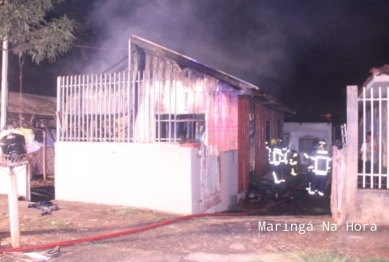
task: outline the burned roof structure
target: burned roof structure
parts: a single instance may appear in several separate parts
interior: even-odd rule
[[[265,106],[276,110],[282,112],[295,114],[292,110],[286,107],[280,102],[257,86],[235,77],[219,70],[212,68],[189,57],[154,43],[134,35],[130,35],[130,42],[143,52],[173,60],[174,61],[179,64],[182,69],[189,68],[210,76],[224,82],[241,91],[242,95],[246,95],[250,96]]]

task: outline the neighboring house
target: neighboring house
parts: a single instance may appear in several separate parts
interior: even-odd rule
[[[9,128],[16,128],[20,127],[33,128],[40,128],[42,124],[44,124],[52,129],[55,129],[55,123],[54,118],[56,107],[56,98],[52,97],[30,94],[14,92],[8,92],[8,111],[7,124]]]
[[[387,163],[389,163],[389,158],[387,148],[389,139],[388,124],[389,124],[388,117],[389,73],[389,65],[379,68],[373,68],[371,71],[372,75],[358,91],[358,86],[348,86],[347,91],[347,145],[341,150],[334,149],[334,169],[337,171],[334,173],[332,189],[333,193],[331,207],[334,219],[339,223],[344,223],[347,221],[356,223],[381,224],[389,225],[389,212],[387,212],[389,200],[389,184]],[[370,162],[361,161],[360,151],[362,143],[366,142],[366,134],[370,132],[373,143],[367,145],[370,151],[369,156]]]
[[[55,126],[56,98],[52,97],[30,94],[14,92],[8,92],[8,99],[7,128],[10,129],[23,127],[33,129],[35,133],[35,139],[42,143],[43,141],[43,133],[47,134],[46,135],[47,146],[45,151],[42,149],[34,154],[32,157],[28,168],[24,167],[17,167],[18,190],[18,194],[30,200],[30,178],[35,175],[54,175],[54,134]],[[6,194],[8,193],[9,181],[8,176],[4,176],[10,171],[6,168],[1,168],[0,185],[0,193]]]
[[[326,149],[332,152],[333,130],[332,122],[328,121],[329,122],[284,122],[284,139],[288,147],[291,148],[293,147],[299,154],[300,159],[299,160],[299,171],[305,171],[308,164],[308,159],[304,158],[304,153],[310,154],[311,150],[313,149],[313,145],[319,141],[319,139],[325,139],[327,143]]]
[[[267,171],[267,160],[265,141],[282,134],[284,112],[291,112],[269,95],[256,86],[202,64],[188,57],[138,37],[130,36],[130,70],[96,75],[59,76],[58,83],[56,162],[55,177],[56,199],[140,207],[170,212],[188,214],[223,211],[235,204],[248,188],[249,173],[261,178]]]

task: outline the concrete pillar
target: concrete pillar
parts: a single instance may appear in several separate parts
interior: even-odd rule
[[[343,210],[344,217],[346,221],[351,219],[353,214],[355,211],[355,206],[357,195],[358,164],[358,154],[359,150],[358,145],[358,86],[347,86],[347,145],[345,149],[346,170],[342,174],[342,179],[344,182],[344,198],[345,204]]]

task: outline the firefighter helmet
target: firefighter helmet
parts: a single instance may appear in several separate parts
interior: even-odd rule
[[[277,139],[273,138],[272,140],[271,138],[271,145],[276,145],[277,143]]]
[[[325,147],[326,145],[326,141],[324,139],[320,139],[318,142],[318,146],[322,146]]]

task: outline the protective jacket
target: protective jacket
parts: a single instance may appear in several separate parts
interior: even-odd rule
[[[270,169],[272,175],[275,183],[278,184],[285,181],[282,177],[281,172],[281,163],[284,163],[284,155],[281,149],[276,145],[271,145],[266,147],[268,151],[268,154]]]
[[[312,155],[308,156],[313,162],[313,168],[312,170],[315,175],[324,176],[325,176],[329,173],[330,169],[330,163],[332,159],[329,155],[329,151],[321,149],[316,149],[318,150],[313,151]]]
[[[296,168],[298,163],[298,152],[296,150],[292,149],[288,154],[288,163],[290,167],[291,171],[290,169],[291,175],[297,176]]]

